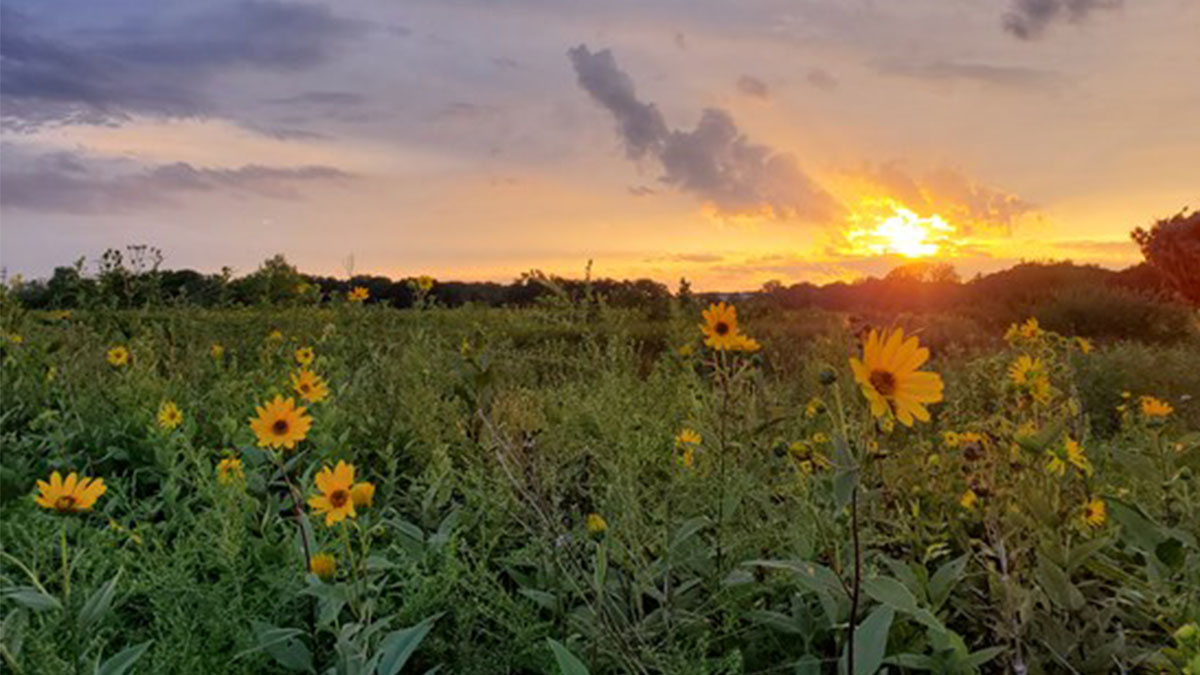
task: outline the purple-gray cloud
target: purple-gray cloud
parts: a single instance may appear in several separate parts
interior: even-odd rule
[[[770,98],[770,93],[768,85],[760,79],[750,75],[741,75],[736,82],[736,86],[739,92],[747,96],[764,100]]]
[[[1122,5],[1122,0],[1014,0],[1011,9],[1003,16],[1003,27],[1010,33],[1021,40],[1031,40],[1040,37],[1050,24],[1064,20],[1075,22],[1081,21],[1095,10],[1112,9]]]
[[[5,162],[0,168],[0,203],[6,209],[83,214],[136,211],[143,208],[173,206],[176,198],[186,194],[222,191],[230,194],[256,196],[287,200],[301,199],[303,194],[299,186],[317,183],[338,183],[351,179],[352,175],[332,167],[316,165],[293,167],[275,167],[250,164],[236,168],[204,168],[181,162],[150,166],[131,172],[115,172],[74,153],[60,152],[21,159],[18,169]]]
[[[172,117],[202,116],[216,113],[205,89],[216,74],[250,68],[297,73],[328,61],[342,44],[362,32],[364,25],[336,16],[325,6],[269,0],[245,0],[231,4],[204,5],[204,9],[148,28],[147,22],[78,34],[52,34],[9,5],[0,9],[0,95],[4,96],[3,123],[7,128],[30,129],[49,123],[115,123],[135,114]]]
[[[664,171],[659,181],[696,196],[726,215],[757,213],[783,218],[795,217],[815,221],[828,220],[841,210],[836,201],[804,173],[791,155],[780,153],[767,146],[753,143],[741,132],[727,111],[712,108],[704,110],[696,128],[690,131],[670,130],[656,105],[639,101],[631,78],[619,68],[609,49],[593,52],[581,44],[568,52],[580,85],[598,103],[613,115],[629,158],[638,159],[649,156],[658,160]]]

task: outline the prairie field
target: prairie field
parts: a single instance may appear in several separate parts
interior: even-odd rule
[[[729,308],[675,300],[662,317],[594,302],[544,302],[528,308],[391,308],[347,300],[322,306],[28,311],[9,300],[3,310],[0,514],[4,673],[709,673],[1055,673],[1198,672],[1200,593],[1200,345],[1194,332],[1163,341],[1082,339],[1027,320],[997,331],[948,314],[902,314],[885,322],[824,310],[726,312]]]

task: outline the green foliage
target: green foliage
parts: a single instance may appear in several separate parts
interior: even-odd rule
[[[760,353],[739,355],[720,376],[696,333],[696,311],[667,306],[655,319],[567,289],[540,307],[504,310],[427,306],[417,312],[285,298],[293,306],[206,310],[137,302],[122,310],[94,303],[65,316],[0,302],[1,347],[0,484],[0,656],[8,673],[426,673],[665,673],[834,672],[847,650],[850,501],[857,484],[865,556],[854,652],[856,674],[899,668],[937,673],[1183,670],[1200,645],[1170,637],[1200,612],[1199,405],[1185,396],[1200,391],[1200,344],[1188,335],[1168,345],[1125,339],[1098,343],[1088,355],[1066,337],[1045,335],[1035,344],[1009,344],[960,315],[903,316],[898,322],[924,330],[947,391],[928,425],[885,430],[868,418],[845,362],[860,324],[832,311],[749,312],[747,331],[765,345]],[[282,463],[258,447],[246,421],[274,393],[290,395],[297,347],[311,346],[332,396],[308,407],[315,421],[308,438]],[[326,527],[320,518],[296,518],[289,478],[307,498],[318,468],[349,460],[378,490],[350,525]],[[56,470],[103,477],[109,489],[91,512],[62,517],[32,503],[35,482]],[[1038,404],[1006,378],[1013,359],[1026,353],[1043,359],[1050,398]],[[1083,444],[1094,471],[1049,475],[1045,462],[1067,435]],[[264,297],[287,292],[292,270],[283,261],[263,272]],[[1175,408],[1165,421],[1150,420],[1135,409],[1141,395],[1157,395]],[[308,572],[305,549],[334,555],[338,570],[327,580]],[[1085,528],[1079,510],[1085,496],[1104,500],[1109,522]],[[166,399],[181,406],[185,422],[174,431],[157,427],[154,414]],[[220,483],[214,466],[231,455],[244,461],[244,480]],[[687,462],[676,436],[685,427],[702,437]],[[109,366],[104,352],[116,344],[130,349],[129,365]],[[1078,314],[1044,315],[1043,327],[1082,325]],[[948,446],[943,432],[986,438]],[[838,433],[837,408],[860,433]],[[959,498],[972,485],[980,501],[968,510]],[[604,532],[586,530],[592,512],[608,522]],[[56,292],[73,292],[65,272]]]

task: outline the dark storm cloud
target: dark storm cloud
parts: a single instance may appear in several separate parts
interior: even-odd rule
[[[790,155],[779,153],[767,146],[753,143],[742,134],[728,113],[718,109],[705,109],[695,130],[669,130],[657,106],[638,100],[631,78],[618,68],[609,49],[593,53],[582,45],[568,51],[581,86],[617,120],[619,134],[631,160],[649,156],[659,160],[664,171],[661,181],[700,198],[725,215],[757,214],[818,220],[827,219],[840,210],[836,202],[804,173]]]
[[[189,193],[209,193],[219,191],[237,195],[292,200],[303,198],[300,186],[321,183],[338,183],[351,179],[352,175],[329,166],[272,167],[251,164],[236,168],[202,168],[181,162],[145,167],[135,171],[117,171],[72,153],[60,152],[5,162],[0,171],[0,201],[4,208],[81,214],[127,212],[149,207],[174,205],[177,198]],[[14,163],[20,168],[9,168]]]
[[[737,90],[743,94],[754,98],[765,99],[769,98],[770,94],[768,85],[758,78],[748,75],[742,75],[737,80],[736,84]]]
[[[883,73],[933,81],[952,81],[959,80],[974,81],[989,85],[1021,88],[1051,86],[1062,81],[1061,75],[1052,71],[1016,66],[1004,66],[980,63],[967,63],[947,61],[939,61],[917,64],[891,61],[878,64],[878,70]]]
[[[335,16],[328,8],[316,5],[265,0],[251,0],[213,7],[163,23],[147,21],[83,33],[56,35],[41,29],[22,13],[9,7],[0,8],[0,93],[6,99],[2,117],[9,128],[33,128],[46,123],[113,123],[136,113],[157,116],[200,116],[214,114],[214,107],[204,89],[218,73],[249,69],[295,72],[326,63],[346,40],[364,31],[361,24]]]
[[[1051,23],[1064,20],[1075,22],[1083,20],[1092,12],[1096,10],[1117,8],[1123,0],[1014,0],[1011,9],[1003,16],[1003,27],[1011,34],[1023,40],[1030,40],[1039,37]]]

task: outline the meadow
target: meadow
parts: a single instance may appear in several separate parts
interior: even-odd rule
[[[1033,673],[1200,672],[1200,401],[1200,339],[1194,330],[1166,342],[1090,339],[1051,331],[1033,318],[996,331],[942,313],[863,318],[820,310],[755,312],[674,300],[663,318],[598,302],[553,301],[522,309],[442,308],[422,293],[413,309],[397,310],[343,297],[319,306],[28,311],[8,297],[3,305],[0,513],[1,668],[11,673],[566,673]]]

